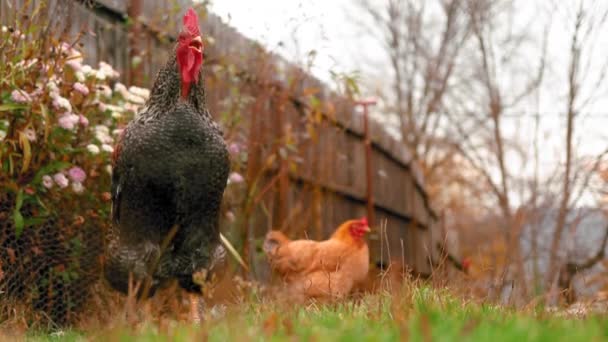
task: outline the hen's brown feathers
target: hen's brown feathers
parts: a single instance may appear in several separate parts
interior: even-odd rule
[[[302,298],[342,298],[349,294],[355,284],[365,279],[369,268],[369,252],[368,247],[364,239],[354,236],[351,231],[352,225],[360,220],[352,220],[344,223],[337,229],[330,239],[322,241],[304,240],[290,240],[283,233],[276,231],[271,231],[267,234],[264,244],[264,250],[274,271],[281,275],[292,295]]]

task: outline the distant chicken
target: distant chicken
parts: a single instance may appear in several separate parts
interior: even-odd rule
[[[181,287],[191,293],[200,293],[200,282],[194,280],[193,275],[202,273],[208,276],[219,269],[225,254],[220,242],[219,220],[221,203],[229,172],[229,155],[220,128],[214,121],[205,104],[204,78],[201,69],[203,61],[203,43],[199,30],[198,17],[192,8],[184,15],[182,28],[174,51],[167,63],[158,73],[148,101],[134,120],[128,124],[114,150],[111,194],[112,198],[112,223],[114,235],[109,245],[105,275],[111,286],[125,294],[129,288],[129,279],[149,285],[138,293],[152,295],[156,289],[175,278]]]
[[[308,299],[326,300],[331,299],[342,299],[349,295],[354,286],[366,279],[369,268],[369,249],[364,238],[365,234],[371,232],[366,217],[358,220],[349,220],[340,225],[331,237],[324,241],[300,240],[292,241],[279,231],[271,231],[267,234],[263,248],[274,271],[281,275],[287,286],[288,293],[295,298],[303,300]]]

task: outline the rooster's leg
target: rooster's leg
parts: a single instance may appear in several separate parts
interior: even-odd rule
[[[198,294],[190,294],[190,321],[194,323],[200,323],[199,305],[199,301],[200,299]]]

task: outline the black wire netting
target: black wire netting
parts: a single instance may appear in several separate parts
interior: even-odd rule
[[[17,318],[25,321],[28,326],[53,327],[70,325],[75,323],[85,308],[93,287],[100,278],[103,259],[104,239],[106,228],[100,216],[92,209],[85,211],[85,216],[78,215],[73,212],[49,217],[30,226],[26,226],[20,234],[16,232],[12,217],[15,206],[15,196],[10,194],[0,194],[0,322]],[[34,217],[36,213],[31,206],[25,205],[20,209],[24,217]]]

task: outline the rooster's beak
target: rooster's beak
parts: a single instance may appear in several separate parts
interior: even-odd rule
[[[364,230],[366,233],[370,233],[371,232],[371,228],[370,227],[366,225],[365,227],[364,225]]]
[[[195,50],[200,53],[202,53],[203,46],[203,42],[201,36],[198,36],[194,38],[190,41],[189,47]]]

